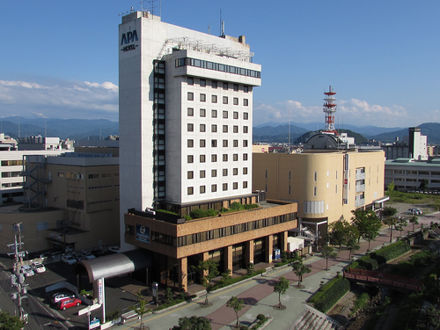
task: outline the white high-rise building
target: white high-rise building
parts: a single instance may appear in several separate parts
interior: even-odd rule
[[[131,208],[138,210],[166,205],[178,208],[219,202],[230,199],[252,195],[252,104],[253,87],[261,85],[261,66],[252,62],[252,55],[244,37],[215,36],[162,22],[159,17],[146,12],[137,11],[124,16],[119,28],[119,96],[120,152],[120,184],[121,244],[124,245],[124,214]]]

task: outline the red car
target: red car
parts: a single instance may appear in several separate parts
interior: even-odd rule
[[[58,308],[61,310],[65,310],[72,307],[81,305],[81,300],[77,298],[70,298],[62,300],[58,303]]]

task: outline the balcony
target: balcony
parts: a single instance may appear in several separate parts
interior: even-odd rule
[[[355,207],[360,207],[364,205],[365,205],[365,199],[363,198],[356,198],[355,201]]]
[[[365,184],[361,184],[363,185],[356,185],[356,193],[363,192],[365,191]]]
[[[356,171],[356,180],[364,180],[365,178],[365,172]]]

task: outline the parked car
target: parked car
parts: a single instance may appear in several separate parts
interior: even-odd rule
[[[38,273],[42,273],[46,271],[46,269],[44,265],[39,262],[34,262],[32,265],[33,270]]]
[[[423,213],[421,209],[417,208],[410,208],[409,210],[408,208],[408,213],[415,215],[422,215]]]
[[[53,294],[52,295],[50,301],[53,305],[56,305],[63,300],[75,298],[77,297],[72,293],[62,292],[57,292]]]
[[[31,266],[27,265],[23,265],[21,268],[21,270],[26,277],[29,277],[35,275],[34,271],[32,270]]]
[[[61,300],[58,304],[58,308],[61,310],[65,310],[68,308],[70,308],[76,306],[80,306],[81,304],[81,300],[77,298],[69,298],[67,299]]]

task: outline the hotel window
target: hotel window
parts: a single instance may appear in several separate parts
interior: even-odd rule
[[[188,92],[187,95],[187,100],[189,101],[193,101],[194,100],[194,96],[193,92]]]
[[[223,88],[224,90],[228,90],[228,83],[224,82],[223,84]]]
[[[239,89],[239,85],[237,84],[233,84],[233,89],[234,91],[238,91]]]
[[[249,90],[249,87],[245,85],[244,87],[243,85],[243,90],[246,94]]]
[[[233,188],[234,190],[238,189],[238,182],[233,182]]]
[[[244,154],[243,155],[243,160],[246,161],[248,160],[248,154],[246,153]]]
[[[228,184],[227,183],[223,183],[222,188],[223,188],[223,192],[224,191],[228,190]]]
[[[202,93],[200,95],[200,102],[206,102],[206,94]]]
[[[211,110],[211,117],[213,118],[217,118],[217,110]]]
[[[223,111],[223,118],[226,118],[224,119],[228,118],[228,111]]]
[[[217,81],[213,81],[215,80],[211,81],[211,87],[215,89],[216,89],[218,84]]]
[[[217,103],[217,95],[212,95],[211,100],[212,103]]]
[[[205,132],[206,130],[206,125],[204,124],[200,124],[200,132]]]
[[[223,141],[223,147],[228,147],[228,141],[229,140],[225,139]]]
[[[238,112],[234,111],[236,112],[233,112],[233,119],[238,119],[239,117]]]
[[[199,142],[201,143],[199,144],[201,148],[204,148],[206,145],[206,140],[205,139],[201,139]]]
[[[223,125],[223,133],[227,133],[228,131],[228,125]]]
[[[239,126],[235,125],[233,127],[233,133],[238,133],[238,127]]]
[[[217,125],[216,124],[212,124],[211,127],[211,132],[217,132]]]
[[[187,179],[193,179],[194,175],[193,171],[188,171],[187,174]]]
[[[206,193],[205,192],[206,188],[203,184],[201,187],[200,185],[200,194]]]
[[[187,77],[187,84],[189,85],[193,85],[194,83],[194,79],[191,77]]]
[[[206,156],[204,155],[200,155],[199,159],[200,161],[200,163],[205,163],[206,159]]]
[[[233,173],[234,177],[236,175],[238,175],[238,168],[233,168]]]
[[[216,192],[217,190],[217,185],[216,184],[212,184],[211,187],[211,192]]]
[[[239,103],[239,102],[238,98],[234,97],[233,100],[233,105],[238,105]]]
[[[193,163],[194,161],[194,159],[193,155],[188,155],[187,158],[187,163]]]
[[[248,186],[248,182],[247,181],[243,181],[243,188],[247,188]],[[290,189],[290,186],[289,187]]]
[[[243,126],[243,133],[248,133],[248,126]]]
[[[317,179],[317,173],[315,170],[314,175],[314,180],[316,183]]]
[[[212,169],[211,172],[211,177],[217,177],[217,170],[216,169]]]
[[[188,123],[187,126],[187,131],[189,132],[193,132],[194,130],[194,125],[192,123]]]
[[[238,154],[233,154],[233,161],[238,161]]]
[[[238,147],[238,140],[233,140],[233,147]]]
[[[222,173],[223,176],[227,176],[228,174],[228,169],[224,169],[223,168]]]
[[[228,97],[227,96],[223,96],[223,104],[228,104]]]
[[[206,109],[200,109],[200,117],[206,117]]]
[[[243,118],[244,120],[248,120],[248,113],[246,112],[243,113]]]
[[[243,104],[244,106],[248,106],[248,99],[244,98],[246,99],[243,99]]]
[[[315,185],[314,190],[314,196],[318,195],[317,194],[317,188]]]
[[[211,162],[217,162],[217,155],[216,154],[212,154],[211,157]]]
[[[206,173],[205,170],[200,170],[200,174],[199,172],[200,176],[200,178],[205,178],[206,177]]]
[[[194,145],[194,140],[192,139],[188,139],[187,142],[187,146],[188,148],[192,148]]]
[[[200,85],[201,87],[205,87],[206,85],[206,79],[200,79]]]
[[[228,154],[223,154],[223,157],[222,158],[224,162],[227,162],[228,160]]]
[[[194,116],[194,109],[192,108],[187,108],[187,115],[190,116]]]
[[[243,147],[248,147],[248,140],[243,140]]]
[[[193,195],[193,187],[188,187],[187,190],[187,194],[189,195]]]
[[[217,140],[216,139],[212,139],[211,142],[211,147],[217,147]]]
[[[248,174],[248,169],[249,168],[245,167],[243,169],[243,174],[246,175]]]

